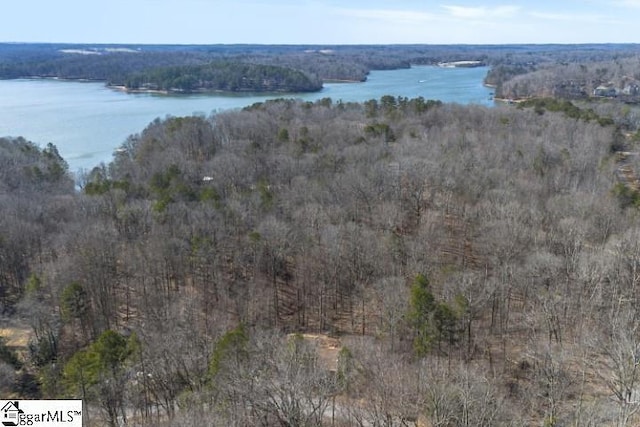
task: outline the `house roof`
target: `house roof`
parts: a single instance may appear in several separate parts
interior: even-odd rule
[[[17,402],[10,401],[6,403],[0,410],[5,411],[3,412],[16,411],[21,412],[21,411],[18,407],[18,406]]]

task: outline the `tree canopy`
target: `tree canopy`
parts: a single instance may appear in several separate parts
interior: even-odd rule
[[[322,88],[322,84],[317,78],[313,78],[299,71],[279,66],[242,63],[224,61],[205,65],[187,66],[154,69],[127,77],[125,83],[126,88],[130,90],[148,89],[184,93],[211,91],[244,92],[300,92],[317,91]]]
[[[0,181],[0,307],[5,317],[29,330],[17,365],[8,339],[2,349],[0,387],[13,393],[33,387],[24,372],[37,379],[36,391],[44,398],[86,398],[92,416],[112,425],[138,422],[159,425],[307,425],[398,425],[422,422],[437,425],[637,425],[640,406],[633,398],[639,375],[633,355],[638,345],[638,172],[637,137],[640,121],[628,105],[550,100],[488,108],[390,96],[362,104],[324,98],[313,103],[283,98],[213,115],[158,119],[125,140],[112,161],[89,172],[76,192],[55,147],[40,148],[21,139],[2,139],[0,159],[21,180]],[[33,165],[42,171],[43,179],[33,179]]]

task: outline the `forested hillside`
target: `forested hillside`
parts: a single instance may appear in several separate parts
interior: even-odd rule
[[[222,62],[218,61],[207,65],[158,68],[145,72],[134,74],[128,77],[124,85],[127,90],[157,90],[177,93],[209,92],[214,91],[239,92],[307,92],[318,91],[322,89],[322,82],[316,77],[311,77],[299,71],[293,69],[272,65],[245,64],[236,62]]]
[[[640,99],[640,73],[638,69],[640,62],[638,55],[606,62],[598,61],[594,62],[566,63],[556,64],[514,77],[504,82],[500,87],[499,96],[516,99],[536,97],[557,97],[569,99],[583,99],[591,97],[616,97],[628,102],[637,103]]]
[[[254,70],[260,66],[279,66],[285,76],[303,72],[315,85],[319,81],[365,81],[370,70],[407,68],[412,65],[435,65],[441,62],[477,60],[491,67],[485,83],[497,86],[497,95],[506,97],[547,96],[554,93],[576,97],[582,89],[588,92],[600,84],[608,84],[608,75],[622,76],[623,65],[640,52],[637,45],[594,44],[576,45],[457,45],[357,45],[351,46],[283,45],[109,45],[0,43],[0,78],[7,79],[42,77],[51,78],[99,80],[115,86],[129,86],[140,81],[142,75],[153,78],[155,86],[165,83],[168,71],[181,73],[170,80],[180,79],[176,88],[194,86],[193,73],[199,75],[213,64],[234,64],[218,73],[217,81],[224,76],[221,86],[245,88],[237,83],[242,80],[244,67],[249,67]],[[599,72],[614,60],[615,67]],[[514,86],[523,75],[528,83],[520,83]],[[579,68],[579,75],[572,69],[581,66],[587,69]],[[624,74],[633,74],[625,67]]]
[[[524,426],[536,425],[627,426],[638,425],[638,261],[637,194],[631,174],[622,174],[618,149],[632,150],[634,142],[596,111],[577,115],[541,104],[533,108],[463,106],[389,96],[362,104],[279,100],[221,114],[157,120],[125,142],[112,163],[95,169],[81,181],[82,190],[74,193],[54,146],[39,150],[25,141],[2,141],[2,179],[0,211],[0,308],[8,326],[28,328],[28,346],[0,342],[0,388],[3,396],[84,399],[90,423],[146,425],[285,426],[343,425]]]

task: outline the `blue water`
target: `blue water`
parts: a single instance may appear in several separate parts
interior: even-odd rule
[[[102,83],[47,80],[0,80],[0,136],[22,136],[40,145],[55,144],[73,171],[92,168],[102,162],[109,162],[115,149],[122,144],[129,135],[142,131],[150,122],[159,117],[212,113],[229,109],[241,108],[254,103],[281,97],[288,97],[312,101],[326,97],[338,100],[359,102],[379,98],[385,95],[415,97],[467,104],[492,105],[491,96],[492,89],[483,86],[482,81],[487,72],[487,68],[444,68],[421,66],[408,69],[372,72],[365,83],[327,83],[321,92],[308,94],[268,95],[212,95],[172,96],[145,94],[128,94],[107,88]]]

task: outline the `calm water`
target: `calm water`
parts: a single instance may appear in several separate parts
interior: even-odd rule
[[[238,108],[284,95],[262,96],[245,95],[241,96],[216,95],[180,96],[168,96],[144,94],[127,94],[109,89],[100,83],[88,83],[47,80],[0,80],[0,136],[22,136],[41,145],[51,142],[57,146],[61,154],[68,162],[71,170],[89,169],[103,162],[109,162],[113,152],[129,135],[140,132],[154,119],[160,117],[210,113],[223,110]],[[360,102],[388,95],[412,97],[422,96],[426,99],[438,99],[446,102],[469,103],[492,105],[490,98],[492,90],[483,86],[482,81],[488,70],[484,68],[452,69],[433,67],[414,67],[410,69],[386,71],[373,71],[365,83],[326,84],[321,92],[309,94],[291,94],[285,96],[311,101],[326,97],[338,100]]]

